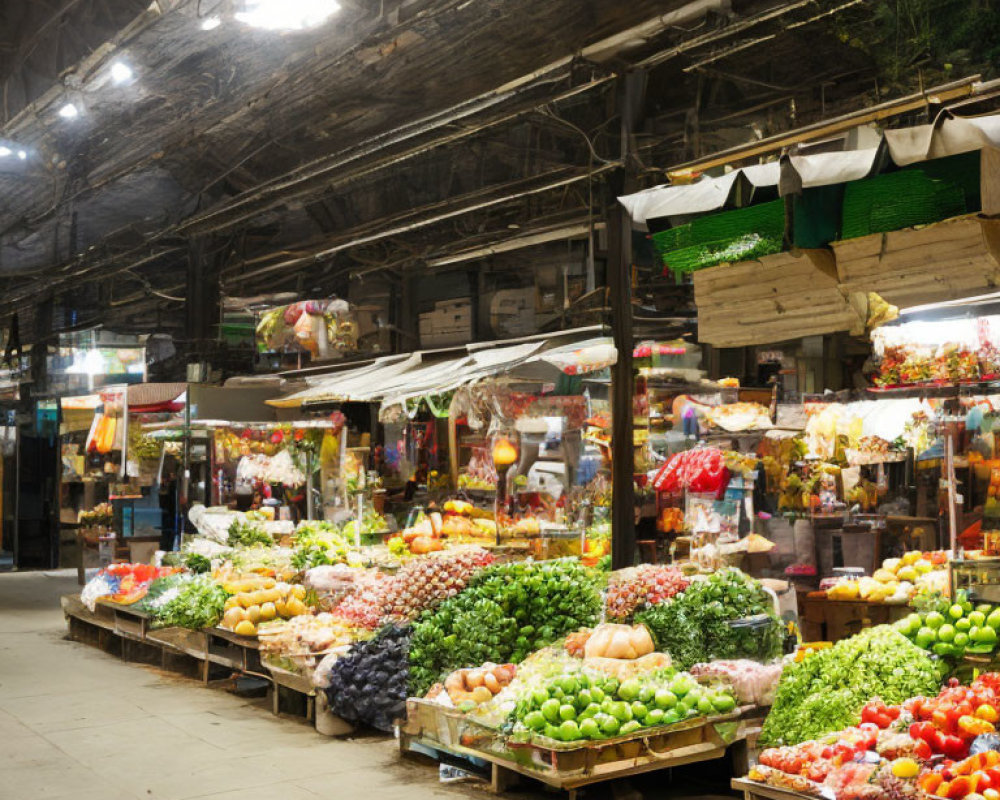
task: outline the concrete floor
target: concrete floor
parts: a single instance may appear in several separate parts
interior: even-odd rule
[[[188,800],[312,800],[316,798],[352,798],[367,794],[373,800],[485,799],[489,794],[468,784],[441,785],[434,765],[400,759],[394,739],[373,736],[347,740],[325,738],[302,720],[273,718],[264,700],[248,700],[150,667],[127,663],[94,648],[65,640],[66,628],[59,604],[60,595],[76,591],[75,572],[0,574],[0,797],[57,800]],[[588,800],[631,794],[638,787],[646,797],[708,797],[685,780],[667,782],[667,775],[658,773],[639,787],[606,786],[587,793]],[[512,800],[546,797],[542,791],[504,795]]]

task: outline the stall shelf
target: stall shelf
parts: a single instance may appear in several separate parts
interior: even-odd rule
[[[744,800],[816,800],[808,795],[797,792],[772,787],[742,778],[731,780],[731,787],[736,791],[742,793]]]
[[[266,667],[262,663],[257,640],[218,628],[196,631],[175,627],[154,629],[150,627],[148,615],[129,606],[102,600],[96,603],[94,611],[90,611],[77,594],[62,596],[61,605],[68,624],[70,638],[115,654],[127,661],[137,660],[158,664],[162,669],[178,668],[175,657],[182,656],[194,662],[199,679],[206,684],[212,680],[212,665],[224,667],[229,671],[264,679],[270,684],[272,714],[280,714],[282,693],[300,695],[307,720],[315,719],[315,691],[306,678]]]
[[[730,745],[745,739],[753,724],[748,707],[724,716],[694,718],[654,733],[647,731],[597,742],[568,744],[553,742],[551,746],[507,741],[488,728],[471,723],[459,712],[428,701],[411,699],[407,701],[407,720],[399,727],[400,752],[430,754],[439,758],[448,756],[489,763],[490,788],[498,793],[512,787],[523,777],[567,793],[570,800],[575,800],[578,791],[587,786],[655,771],[725,757]]]

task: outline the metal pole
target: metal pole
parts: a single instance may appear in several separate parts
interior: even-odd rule
[[[956,487],[956,481],[954,469],[954,441],[946,427],[945,436],[945,465],[947,485],[947,494],[950,540],[950,548],[954,557],[958,557],[958,545]]]
[[[309,451],[306,452],[306,516],[309,521],[315,519],[314,510],[314,496],[313,498],[314,485],[313,464],[312,453]]]

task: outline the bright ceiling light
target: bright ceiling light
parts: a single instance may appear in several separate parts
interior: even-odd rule
[[[65,104],[59,109],[58,113],[61,118],[69,120],[74,119],[79,116],[79,111],[76,105],[70,102]]]
[[[340,9],[340,4],[335,0],[245,0],[245,10],[234,15],[237,20],[251,26],[269,30],[298,30],[319,26]]]
[[[19,150],[17,154],[18,158],[23,161],[27,159],[27,152],[24,150]]]
[[[221,18],[217,16],[212,16],[204,19],[201,24],[201,29],[204,31],[210,31],[218,28],[221,24]]]
[[[5,146],[0,145],[0,158],[8,157],[13,154],[12,150]]]
[[[133,77],[133,71],[128,65],[121,61],[115,61],[112,65],[110,69],[111,78],[114,83],[119,85],[130,81]]]

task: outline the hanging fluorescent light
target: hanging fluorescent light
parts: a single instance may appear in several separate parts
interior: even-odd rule
[[[75,104],[68,102],[59,109],[58,114],[61,118],[69,120],[76,119],[79,115],[79,110]]]
[[[116,61],[111,65],[110,72],[112,80],[115,84],[120,85],[132,80],[134,74],[132,69],[125,63],[121,61]]]
[[[233,15],[237,20],[251,26],[269,30],[299,30],[319,26],[342,7],[336,0],[245,0],[244,10]]]
[[[13,154],[13,151],[9,148],[5,146],[0,145],[0,158],[4,158],[9,156]]]
[[[210,31],[218,28],[221,24],[221,18],[217,16],[212,16],[204,19],[201,24],[201,30],[206,31]]]

